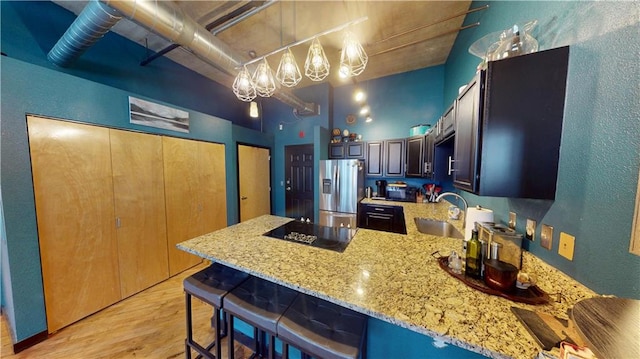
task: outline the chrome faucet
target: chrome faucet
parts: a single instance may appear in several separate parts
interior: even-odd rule
[[[436,196],[435,202],[440,202],[440,200],[444,197],[449,196],[453,196],[458,198],[463,202],[464,206],[464,214],[462,228],[465,228],[468,205],[467,201],[461,196],[459,194],[452,192],[442,192],[437,198]]]

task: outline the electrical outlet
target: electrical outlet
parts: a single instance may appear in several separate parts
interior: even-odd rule
[[[552,246],[553,232],[553,227],[545,224],[542,224],[541,235],[541,240],[540,242],[542,247],[548,249],[546,250],[551,250]]]
[[[516,225],[516,213],[514,212],[509,212],[509,222],[508,224],[509,228],[514,229],[515,229]]]
[[[575,241],[575,237],[563,232],[560,233],[559,246],[558,253],[562,256],[566,258],[571,261],[573,260],[574,249]]]
[[[535,235],[536,225],[537,225],[536,221],[531,219],[527,219],[526,224],[526,232],[525,236],[528,240],[533,241],[535,240]]]

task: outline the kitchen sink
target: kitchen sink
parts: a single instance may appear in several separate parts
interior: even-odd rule
[[[463,239],[464,238],[463,234],[459,231],[451,224],[445,221],[438,220],[426,218],[421,218],[415,217],[414,220],[416,225],[419,232],[426,234],[459,239]]]

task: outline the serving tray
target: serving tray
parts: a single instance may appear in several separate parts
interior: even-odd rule
[[[484,281],[465,276],[464,273],[454,273],[448,265],[448,257],[444,256],[438,258],[439,267],[441,268],[455,278],[461,281],[470,287],[471,287],[487,294],[498,296],[517,302],[535,305],[548,304],[550,299],[549,295],[537,286],[533,285],[525,289],[514,288],[512,292],[502,292],[494,289],[487,286]]]

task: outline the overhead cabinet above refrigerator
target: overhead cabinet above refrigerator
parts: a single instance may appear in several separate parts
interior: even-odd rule
[[[453,179],[455,187],[478,195],[517,198],[555,199],[556,186],[563,119],[569,52],[569,46],[490,62],[486,70],[480,71],[461,93],[455,103],[455,144],[453,162]]]

